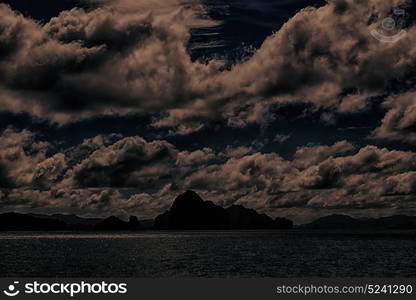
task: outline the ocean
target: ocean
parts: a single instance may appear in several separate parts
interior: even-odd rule
[[[103,277],[170,278],[280,278],[305,277],[416,277],[416,240],[414,232],[394,232],[364,233],[290,230],[292,231],[213,231],[183,232],[98,233],[51,232],[47,233],[31,232],[0,232],[0,277]]]

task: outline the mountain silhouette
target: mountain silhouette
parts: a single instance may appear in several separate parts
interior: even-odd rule
[[[130,217],[129,222],[126,222],[114,216],[105,219],[101,222],[95,225],[94,229],[96,230],[103,231],[122,231],[139,230],[143,229],[143,227],[138,220],[137,217]]]
[[[332,215],[320,218],[310,223],[306,224],[300,226],[300,228],[313,229],[380,229],[416,229],[416,217],[407,216],[403,215],[399,215],[387,217],[377,218],[354,218],[350,216],[344,215]]]
[[[141,223],[136,216],[130,216],[129,220],[127,224],[129,226],[129,230],[143,230],[144,228],[144,227]]]
[[[234,205],[225,209],[216,205],[210,201],[204,201],[198,194],[193,191],[186,191],[185,193],[178,196],[173,203],[171,209],[155,218],[155,229],[174,230],[209,230],[232,229],[288,229],[293,228],[293,222],[289,220],[281,218],[274,220],[265,214],[258,214],[255,210],[246,208],[239,205]]]
[[[37,218],[46,219],[58,220],[64,222],[70,230],[93,230],[95,225],[96,225],[104,220],[100,218],[84,218],[77,216],[73,214],[61,214],[47,215],[33,214],[29,214],[29,215]]]
[[[227,214],[225,210],[210,201],[204,201],[199,195],[192,191],[188,191],[176,198],[169,211],[157,217],[155,221],[155,228],[159,229],[194,230],[223,229],[227,227]]]
[[[266,215],[240,205],[235,205],[225,208],[217,205],[210,201],[204,201],[195,191],[186,191],[175,199],[169,210],[158,216],[153,220],[139,221],[137,217],[131,216],[127,222],[113,216],[106,218],[84,218],[74,215],[56,214],[52,215],[30,214],[24,214],[12,212],[0,214],[0,231],[62,231],[66,230],[85,231],[116,231],[161,230],[250,230],[293,229],[293,222],[285,218],[278,218],[273,219]],[[346,215],[330,215],[318,219],[310,223],[296,226],[299,229],[344,230],[365,230],[416,229],[416,216],[399,215],[377,218],[356,218]]]
[[[125,231],[140,230],[145,229],[135,216],[131,216],[128,222],[126,222],[114,216],[105,219],[95,218],[82,218],[75,215],[65,215],[61,214],[49,215],[31,214],[9,213],[0,214],[0,231],[63,231],[67,230],[86,231]]]
[[[266,229],[273,228],[273,219],[264,214],[258,214],[255,210],[246,208],[240,205],[234,205],[224,210],[228,213],[228,227],[231,229]]]
[[[62,221],[69,225],[95,225],[102,221],[102,219],[98,218],[82,218],[78,216],[74,215],[56,214],[49,216],[53,219],[61,220]]]
[[[358,220],[346,215],[329,215],[331,216],[326,216],[318,219],[308,224],[303,225],[300,227],[303,227],[313,229],[331,229],[358,228],[362,228],[364,224]]]
[[[0,230],[3,231],[52,231],[67,230],[68,226],[62,221],[53,219],[36,217],[28,215],[16,213],[7,213],[3,214],[0,214]]]

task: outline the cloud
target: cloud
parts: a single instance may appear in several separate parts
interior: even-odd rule
[[[278,134],[277,134],[274,139],[274,141],[281,144],[287,142],[285,141],[289,140],[291,136],[290,135]]]
[[[62,176],[64,171],[67,169],[66,158],[63,153],[59,153],[43,161],[36,165],[34,171],[32,180],[34,185],[43,188],[49,189],[51,184],[57,180]]]
[[[215,154],[213,150],[210,148],[203,148],[203,149],[190,152],[191,151],[185,151],[178,153],[177,162],[175,163],[179,166],[191,166],[197,164],[205,163],[215,158]]]
[[[101,147],[90,155],[68,172],[66,181],[71,185],[78,187],[137,187],[150,186],[160,184],[159,181],[170,179],[173,172],[172,168],[175,162],[177,154],[177,150],[170,144],[164,141],[159,141],[147,142],[139,137],[128,137],[120,140],[111,145]]]
[[[77,8],[64,12],[44,25],[37,23],[14,12],[3,3],[0,7],[2,15],[0,36],[1,48],[5,52],[0,63],[1,72],[6,75],[1,78],[2,104],[5,109],[13,111],[27,111],[33,114],[62,122],[98,114],[152,111],[180,106],[197,98],[200,91],[199,83],[212,74],[214,69],[209,65],[192,62],[186,50],[190,27],[197,25],[208,26],[213,23],[204,19],[199,20],[192,9],[178,8],[171,11],[148,10],[140,8],[125,11],[113,6],[105,6],[89,11]]]
[[[329,1],[326,6],[318,8],[306,8],[301,11],[284,25],[275,35],[269,37],[253,57],[245,63],[236,66],[235,73],[241,75],[235,79],[240,81],[239,86],[244,86],[244,90],[254,95],[273,95],[298,94],[311,101],[324,105],[337,104],[337,96],[345,90],[353,88],[365,91],[381,91],[390,78],[394,78],[400,74],[414,62],[412,55],[415,50],[407,43],[414,38],[413,28],[406,39],[395,44],[381,43],[375,39],[369,34],[369,30],[378,26],[380,21],[388,14],[391,8],[406,1],[382,1],[376,0],[363,2],[343,0]],[[378,14],[380,19],[368,26],[371,18]]]
[[[416,92],[410,92],[408,93],[402,94],[395,97],[393,96],[388,99],[384,104],[388,111],[383,120],[381,126],[376,129],[373,134],[373,138],[395,141],[400,141],[407,142],[412,144],[416,143]]]
[[[342,141],[330,146],[316,146],[304,147],[298,148],[294,155],[294,163],[297,167],[302,168],[306,168],[319,163],[331,157],[338,156],[352,152],[355,148],[353,145],[346,141]]]
[[[65,151],[69,165],[73,166],[79,163],[95,151],[103,147],[111,145],[123,138],[123,136],[119,134],[112,134],[108,135],[98,135],[92,138],[85,139],[81,144],[71,147]]]
[[[154,122],[154,127],[172,127],[172,133],[185,134],[202,129],[207,119],[220,116],[229,118],[229,126],[244,126],[249,123],[263,123],[271,118],[267,107],[276,102],[306,102],[347,113],[364,110],[368,107],[367,98],[384,92],[391,80],[404,75],[415,62],[414,40],[416,31],[414,27],[407,28],[407,35],[396,43],[381,43],[370,34],[390,12],[392,8],[405,2],[398,0],[380,1],[331,0],[321,8],[308,7],[300,11],[279,30],[268,38],[250,59],[237,64],[230,70],[222,70],[223,63],[213,59],[206,64],[191,60],[187,47],[191,28],[212,26],[216,24],[205,16],[201,2],[163,1],[103,1],[96,8],[87,11],[77,8],[64,12],[43,25],[18,14],[2,3],[0,10],[3,17],[0,23],[0,48],[2,52],[0,68],[3,74],[0,78],[0,103],[5,110],[16,112],[24,111],[60,122],[66,122],[99,114],[122,114],[134,112],[149,112],[161,114]]]
[[[246,205],[261,210],[269,210],[272,214],[277,209],[285,208],[289,211],[296,209],[349,209],[392,208],[405,205],[410,206],[410,201],[414,196],[414,173],[416,169],[416,156],[415,152],[393,151],[373,146],[367,146],[357,150],[349,143],[342,141],[330,146],[315,146],[299,149],[292,160],[286,160],[273,153],[268,154],[260,153],[249,154],[239,158],[231,158],[223,163],[212,164],[197,170],[185,179],[184,187],[199,190],[224,204],[236,203]]]
[[[214,59],[206,63],[191,60],[187,48],[192,28],[211,26],[215,24],[205,16],[200,2],[164,1],[97,0],[98,7],[89,11],[77,8],[64,12],[44,24],[24,17],[0,3],[0,104],[2,111],[25,112],[62,123],[103,114],[150,113],[153,117],[153,128],[168,128],[169,142],[174,135],[186,135],[201,129],[212,120],[225,119],[228,127],[243,127],[254,123],[266,131],[267,123],[279,117],[272,107],[290,104],[307,104],[310,109],[325,111],[320,121],[335,124],[334,115],[361,113],[373,107],[372,96],[379,96],[386,113],[372,137],[382,140],[415,143],[415,93],[402,90],[388,97],[391,81],[404,76],[414,67],[416,27],[408,23],[406,37],[395,43],[382,43],[371,36],[371,30],[378,28],[383,18],[391,13],[391,9],[406,2],[399,0],[332,0],[322,7],[309,7],[300,11],[275,33],[268,37],[252,57],[225,69],[223,62]],[[290,215],[339,210],[396,210],[409,208],[415,196],[416,152],[396,151],[370,145],[359,147],[345,140],[331,145],[310,145],[297,148],[290,159],[255,145],[225,146],[221,149],[205,147],[190,150],[163,140],[146,140],[139,136],[99,135],[67,149],[57,149],[31,131],[7,129],[0,134],[0,209],[78,212],[92,214],[155,214],[165,209],[177,193],[185,189],[196,189],[206,198],[223,205],[241,204],[273,214],[282,213]],[[272,132],[276,142],[296,140],[296,134],[285,135]],[[303,118],[307,112],[302,112],[296,117]]]
[[[407,3],[403,0],[391,1],[374,0],[370,1],[332,0],[322,7],[308,7],[299,12],[274,34],[268,37],[250,59],[234,65],[231,70],[221,72],[204,82],[206,92],[197,105],[176,109],[168,110],[168,116],[157,122],[156,125],[173,126],[181,121],[194,123],[198,115],[202,121],[218,113],[227,118],[230,126],[244,127],[249,123],[264,123],[274,118],[270,114],[270,106],[276,103],[311,103],[315,106],[327,108],[342,114],[361,112],[371,107],[371,97],[385,94],[392,81],[405,75],[415,63],[415,50],[413,46],[416,35],[416,27],[409,26],[405,37],[395,43],[382,43],[371,35],[371,30],[380,29],[381,21],[390,14],[393,8]]]
[[[288,216],[299,214],[298,221],[307,215],[309,210],[314,210],[317,214],[330,211],[357,211],[376,209],[386,211],[411,209],[411,204],[416,192],[416,154],[412,152],[390,150],[373,146],[355,147],[346,141],[341,141],[331,145],[319,145],[298,148],[291,159],[284,159],[276,153],[266,153],[247,147],[228,148],[219,153],[208,147],[193,151],[180,151],[170,143],[162,140],[147,141],[140,137],[100,136],[85,140],[79,145],[60,152],[49,144],[38,140],[36,135],[28,131],[18,132],[8,128],[0,136],[3,147],[0,153],[1,211],[9,210],[47,212],[67,212],[94,215],[118,214],[123,215],[134,214],[151,217],[166,209],[177,194],[186,189],[195,189],[204,197],[224,206],[240,204],[274,215],[281,214]]]
[[[50,182],[57,178],[62,171],[65,165],[65,158],[61,155],[47,159],[47,153],[50,147],[49,143],[36,141],[33,133],[26,130],[19,132],[12,129],[6,129],[0,136],[0,143],[2,146],[0,152],[0,179],[1,187],[18,187],[31,186],[35,180],[43,183]]]

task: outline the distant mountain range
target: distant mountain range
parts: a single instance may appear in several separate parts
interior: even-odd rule
[[[125,231],[134,230],[141,230],[145,228],[143,226],[136,217],[130,217],[130,221],[126,222],[114,216],[104,219],[91,219],[83,218],[73,215],[43,215],[21,214],[12,212],[13,213],[0,214],[0,231],[64,231],[68,230],[79,231],[117,231],[121,230]]]
[[[99,218],[84,218],[73,215],[56,214],[52,215],[28,214],[10,213],[0,214],[0,231],[55,231],[59,230],[92,231],[132,231],[149,229],[162,230],[211,230],[216,229],[220,230],[233,229],[293,229],[293,221],[282,218],[277,218],[273,219],[265,214],[259,214],[255,210],[235,205],[225,208],[216,205],[210,201],[205,201],[192,191],[188,191],[177,197],[169,210],[152,220],[139,221],[137,217],[131,216],[128,222],[122,220],[114,216],[105,219]]]
[[[227,208],[216,205],[210,201],[204,201],[196,192],[188,191],[176,198],[169,210],[152,220],[139,221],[134,215],[126,222],[114,216],[107,218],[84,218],[73,215],[56,214],[52,215],[9,213],[0,214],[0,231],[63,231],[67,230],[80,231],[133,231],[149,229],[160,230],[264,230],[290,229],[294,228],[293,221],[283,218],[272,218],[265,214],[260,214],[254,210],[238,205],[233,205]],[[355,218],[345,215],[331,215],[317,220],[308,224],[297,226],[298,229],[350,230],[381,229],[416,229],[416,217],[401,215],[379,218]]]
[[[345,229],[352,229],[356,230],[361,229],[416,229],[416,217],[412,216],[401,215],[397,215],[388,217],[376,218],[355,218],[345,215],[332,215],[324,217],[318,219],[313,222],[299,226],[299,228],[308,229],[332,229],[336,230]]]

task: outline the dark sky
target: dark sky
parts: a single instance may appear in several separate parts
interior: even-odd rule
[[[348,0],[319,1],[305,0],[208,0],[204,1],[154,0],[124,0],[46,1],[13,0],[0,3],[0,188],[0,210],[45,213],[72,213],[101,216],[108,215],[152,217],[166,208],[177,194],[187,189],[196,190],[203,197],[225,206],[236,203],[276,216],[284,216],[303,222],[326,214],[343,213],[359,216],[375,216],[402,213],[413,214],[416,191],[416,113],[414,76],[416,28],[413,23],[414,7],[404,0],[399,7],[405,11],[405,15],[394,15],[392,1],[369,0],[364,3]],[[394,17],[396,27],[390,31],[382,27],[383,18]]]

